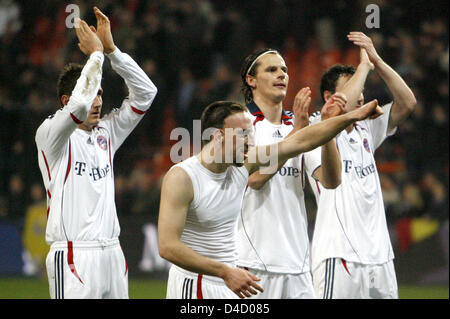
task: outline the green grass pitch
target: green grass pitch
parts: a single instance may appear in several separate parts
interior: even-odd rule
[[[48,285],[47,281],[43,279],[12,277],[7,277],[5,278],[0,278],[0,299],[49,299]],[[130,299],[164,299],[166,291],[166,281],[160,280],[129,279],[129,295]],[[449,286],[427,286],[399,285],[399,295],[400,299],[449,299]]]

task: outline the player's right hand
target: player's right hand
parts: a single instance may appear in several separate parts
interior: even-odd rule
[[[85,21],[77,18],[75,20],[75,29],[77,37],[79,41],[78,45],[81,51],[88,56],[92,54],[93,52],[98,51],[103,52],[104,50],[102,43],[98,37],[91,29]]]
[[[232,290],[240,298],[251,297],[251,295],[255,295],[258,293],[257,290],[263,293],[264,289],[255,282],[260,281],[260,279],[249,272],[247,270],[235,267],[229,267],[227,271],[223,277],[224,281],[228,288]]]
[[[105,53],[108,54],[115,50],[115,46],[112,35],[110,21],[108,17],[96,7],[94,7],[94,12],[97,19],[97,30],[92,25],[91,28],[97,35],[103,44]]]

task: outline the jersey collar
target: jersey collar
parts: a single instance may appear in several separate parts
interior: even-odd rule
[[[252,115],[256,116],[256,119],[254,123],[255,123],[264,119],[265,117],[263,113],[254,101],[252,101],[246,105],[248,109]],[[292,122],[293,117],[287,113],[283,108],[282,111],[281,119],[283,123],[289,125],[293,125]]]

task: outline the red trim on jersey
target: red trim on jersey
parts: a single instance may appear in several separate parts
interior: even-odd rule
[[[286,125],[290,125],[294,126],[294,124],[290,121],[288,121],[292,119],[292,117],[285,114],[282,114],[282,115],[281,119],[284,124]]]
[[[345,269],[349,275],[351,275],[347,267],[346,260],[345,260],[341,258],[342,263]]]
[[[45,154],[43,150],[41,150],[41,152],[43,156],[45,164],[47,169],[49,180],[50,182],[51,180],[51,176],[49,168],[48,162],[46,158]]]
[[[71,271],[75,276],[77,278],[78,278],[81,283],[84,284],[78,274],[75,268],[75,266],[73,260],[73,243],[72,241],[68,241],[68,251],[67,258],[69,267]]]
[[[304,156],[302,156],[301,165],[301,172],[302,176],[301,177],[302,186],[303,190],[305,188],[304,173]]]
[[[316,179],[315,183],[316,181],[316,186],[319,193],[320,196],[321,191],[320,193],[320,189],[318,181]]]
[[[47,209],[47,215],[46,213],[47,219],[48,219],[50,207],[49,205]],[[49,198],[50,200],[51,198],[51,194],[49,190],[47,190],[47,194]]]
[[[142,115],[146,113],[146,111],[144,111],[137,109],[134,107],[130,105],[132,110],[136,113],[140,115]]]
[[[74,114],[70,113],[70,115],[73,121],[77,124],[79,124],[77,125],[84,123],[78,119]]]
[[[264,117],[264,115],[262,111],[258,111],[251,114],[255,116],[260,116]]]
[[[69,171],[70,173],[71,165],[71,143],[69,139],[69,156],[67,168],[65,177],[64,182],[65,183],[68,177]]]
[[[197,283],[197,299],[203,299],[202,288],[202,274],[198,274]]]
[[[109,158],[110,165],[111,167],[111,172],[112,170],[112,164],[111,149],[111,142],[109,137],[108,142]]]
[[[256,116],[258,117],[254,120],[253,125],[254,125],[258,122],[263,120],[264,118],[264,116]]]

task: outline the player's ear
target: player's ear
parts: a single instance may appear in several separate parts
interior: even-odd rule
[[[323,93],[323,97],[326,103],[327,100],[328,102],[328,100],[333,94],[333,93],[327,90],[326,89]]]
[[[214,133],[214,137],[217,142],[222,143],[224,141],[224,137],[225,133],[223,129],[217,129]]]
[[[256,78],[254,76],[248,75],[246,77],[246,82],[252,89],[256,88]]]
[[[70,98],[70,96],[66,95],[62,95],[60,99],[60,102],[63,103],[61,104],[65,106],[68,102]]]

